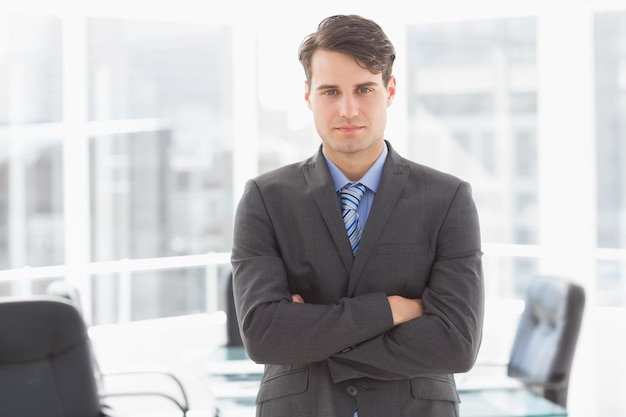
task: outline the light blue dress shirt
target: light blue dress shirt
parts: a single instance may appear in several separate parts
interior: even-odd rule
[[[384,144],[381,154],[370,168],[361,179],[354,181],[349,180],[343,173],[326,155],[324,151],[324,156],[334,182],[335,188],[337,192],[348,184],[355,183],[362,183],[366,188],[365,193],[357,209],[359,216],[359,221],[362,228],[364,228],[376,193],[380,182],[384,165],[388,152],[386,144]],[[339,202],[340,198],[338,194]]]

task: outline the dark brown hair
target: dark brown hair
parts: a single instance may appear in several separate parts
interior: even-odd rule
[[[304,69],[307,81],[312,80],[311,60],[314,53],[317,49],[322,49],[352,56],[357,64],[375,74],[381,73],[384,84],[387,85],[392,74],[392,68],[395,57],[395,48],[380,26],[373,21],[356,15],[336,15],[324,19],[319,25],[317,31],[307,36],[300,45],[298,56]]]

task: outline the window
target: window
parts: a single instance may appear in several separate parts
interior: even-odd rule
[[[626,11],[616,12],[599,12],[595,16],[595,74],[596,96],[596,137],[597,195],[596,199],[597,215],[597,243],[600,248],[606,248],[602,253],[607,255],[607,259],[598,259],[598,300],[600,304],[612,306],[626,306],[626,237]]]
[[[0,239],[0,268],[7,269],[19,265],[42,266],[62,263],[65,255],[63,233],[62,131],[59,124],[62,119],[62,89],[61,22],[58,18],[17,13],[0,17]]]
[[[0,110],[0,131],[5,158],[0,169],[0,227],[5,231],[0,239],[0,260],[3,269],[71,264],[60,275],[82,268],[81,264],[164,258],[229,252],[232,240],[233,197],[232,156],[233,128],[233,64],[232,25],[204,23],[193,24],[116,18],[86,17],[78,22],[44,15],[13,13],[0,26],[5,47],[0,53]],[[102,266],[86,269],[92,280],[78,282],[93,295],[89,302],[92,324],[150,318],[204,311],[208,308],[206,293],[207,269],[191,263],[190,267],[102,273]],[[0,292],[43,292],[54,276],[33,281],[1,283]],[[65,85],[69,71],[87,81],[85,86],[73,80]],[[86,111],[81,111],[81,101],[71,102],[84,92]],[[63,36],[75,36],[79,39],[64,43]],[[77,32],[63,34],[64,25]],[[71,139],[63,139],[65,132],[71,132]],[[85,183],[76,178],[85,175]]]
[[[471,183],[480,214],[484,241],[511,244],[537,244],[537,172],[536,157],[537,137],[533,132],[537,131],[536,104],[537,87],[535,18],[521,18],[499,19],[412,25],[408,26],[408,84],[411,88],[408,99],[409,153],[413,159],[457,175]],[[501,297],[520,297],[525,289],[525,283],[535,275],[536,269],[531,259],[500,259],[500,265],[491,272],[496,276],[507,276],[510,281],[497,292]]]

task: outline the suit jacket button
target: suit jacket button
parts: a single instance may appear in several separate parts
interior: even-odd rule
[[[354,397],[358,394],[358,389],[357,387],[353,385],[349,385],[346,390],[347,394]]]

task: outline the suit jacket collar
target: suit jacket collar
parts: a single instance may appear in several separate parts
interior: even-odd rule
[[[302,169],[306,181],[328,229],[334,241],[349,276],[348,295],[352,295],[358,283],[360,276],[391,213],[401,195],[409,175],[409,170],[406,162],[392,147],[389,142],[385,141],[389,151],[382,174],[381,181],[370,212],[356,256],[352,255],[351,247],[348,240],[341,215],[339,202],[334,189],[334,185],[320,146],[318,153],[305,162]]]

